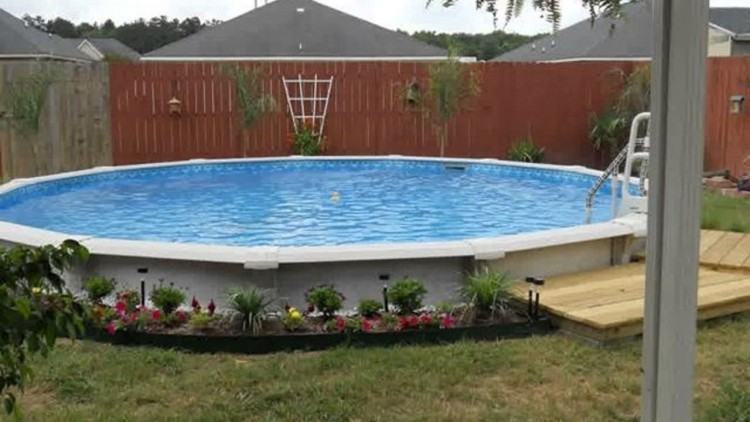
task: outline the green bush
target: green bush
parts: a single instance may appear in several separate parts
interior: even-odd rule
[[[468,277],[465,284],[460,291],[461,297],[468,303],[474,307],[479,315],[484,316],[493,316],[497,313],[504,313],[510,298],[510,278],[505,274],[495,272],[487,271],[488,272],[476,273]]]
[[[116,284],[115,279],[110,279],[100,276],[95,276],[90,278],[84,283],[83,287],[89,299],[93,303],[98,303],[114,292]]]
[[[359,302],[358,311],[360,315],[366,318],[371,318],[378,315],[381,311],[383,309],[383,305],[380,301],[372,299],[364,299]]]
[[[315,156],[320,155],[323,151],[323,147],[324,141],[322,135],[316,135],[313,128],[310,124],[304,123],[299,129],[297,133],[295,133],[293,140],[294,153],[298,155],[307,156]]]
[[[427,291],[423,283],[416,279],[407,277],[399,281],[389,288],[388,293],[388,297],[391,303],[398,307],[399,313],[403,315],[410,314],[423,307],[422,302]]]
[[[198,330],[205,330],[209,328],[214,321],[216,317],[207,313],[196,312],[191,315],[190,320],[190,325],[194,328]]]
[[[508,160],[513,161],[532,163],[541,163],[544,159],[545,149],[535,145],[531,137],[526,137],[512,146],[509,150],[507,156]]]
[[[185,293],[178,289],[172,286],[161,286],[151,291],[150,298],[151,302],[165,314],[170,315],[184,303],[186,299]]]
[[[313,306],[317,311],[321,312],[326,320],[330,319],[342,308],[345,297],[331,285],[322,285],[311,289],[306,294],[307,303]]]
[[[228,303],[229,307],[234,310],[242,316],[242,327],[243,331],[249,331],[254,335],[260,334],[262,327],[262,322],[274,300],[268,291],[251,287],[250,288],[236,289],[230,292]]]

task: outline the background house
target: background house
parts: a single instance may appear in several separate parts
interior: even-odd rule
[[[447,51],[419,41],[403,33],[392,31],[310,0],[277,0],[217,26],[205,29],[193,35],[146,54],[142,59],[159,61],[170,60],[318,60],[438,60],[447,57]]]
[[[76,38],[68,40],[75,48],[87,55],[91,60],[98,61],[112,60],[127,61],[136,61],[140,60],[140,54],[116,39],[112,38]]]
[[[647,1],[627,4],[623,8],[624,17],[620,19],[604,17],[597,18],[593,23],[587,19],[553,34],[527,44],[498,57],[496,61],[527,62],[543,62],[597,60],[650,60],[653,53],[653,29],[651,3]],[[750,55],[750,8],[715,8],[710,10],[709,39],[709,56],[720,56]]]
[[[55,60],[85,62],[91,61],[89,57],[77,49],[68,41],[56,35],[48,34],[30,26],[4,10],[0,8],[0,60]]]

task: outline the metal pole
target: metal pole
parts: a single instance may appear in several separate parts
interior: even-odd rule
[[[701,180],[703,153],[708,13],[708,0],[653,0],[655,44],[652,72],[652,138],[650,168],[650,192],[643,356],[644,371],[640,419],[645,422],[692,421],[693,384],[697,307],[697,281],[700,233],[699,225],[702,201]]]

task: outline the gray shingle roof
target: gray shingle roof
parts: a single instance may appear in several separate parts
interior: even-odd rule
[[[51,58],[67,60],[91,61],[88,57],[70,44],[67,40],[55,35],[50,35],[30,26],[26,26],[24,22],[0,8],[0,57],[5,58]]]
[[[204,58],[215,57],[243,57],[247,58],[270,57],[445,57],[447,52],[400,33],[386,29],[310,0],[277,0],[217,26],[205,30],[144,55],[150,59],[184,57]]]
[[[69,39],[76,48],[85,40],[88,40],[101,53],[106,56],[120,58],[133,61],[138,61],[141,57],[139,53],[129,47],[118,40],[113,38],[78,38],[74,39]]]
[[[710,11],[710,22],[720,27],[728,30],[732,32],[736,35],[750,34],[750,8],[712,8]]]
[[[651,3],[647,1],[626,4],[623,9],[625,16],[622,21],[604,17],[597,18],[592,27],[591,20],[585,20],[546,37],[537,40],[497,57],[495,61],[550,61],[572,59],[631,58],[651,58],[653,51],[653,25]],[[710,11],[710,22],[738,34],[750,33],[750,8],[717,8]]]
[[[622,8],[626,18],[620,20],[604,17],[597,18],[593,24],[588,19],[561,30],[555,34],[542,38],[499,56],[496,61],[549,61],[579,58],[640,58],[652,56],[652,44],[653,24],[650,2],[629,3]]]

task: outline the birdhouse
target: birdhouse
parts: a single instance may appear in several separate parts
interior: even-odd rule
[[[182,111],[182,102],[174,96],[173,98],[169,100],[168,105],[169,115],[178,117],[181,115]]]

